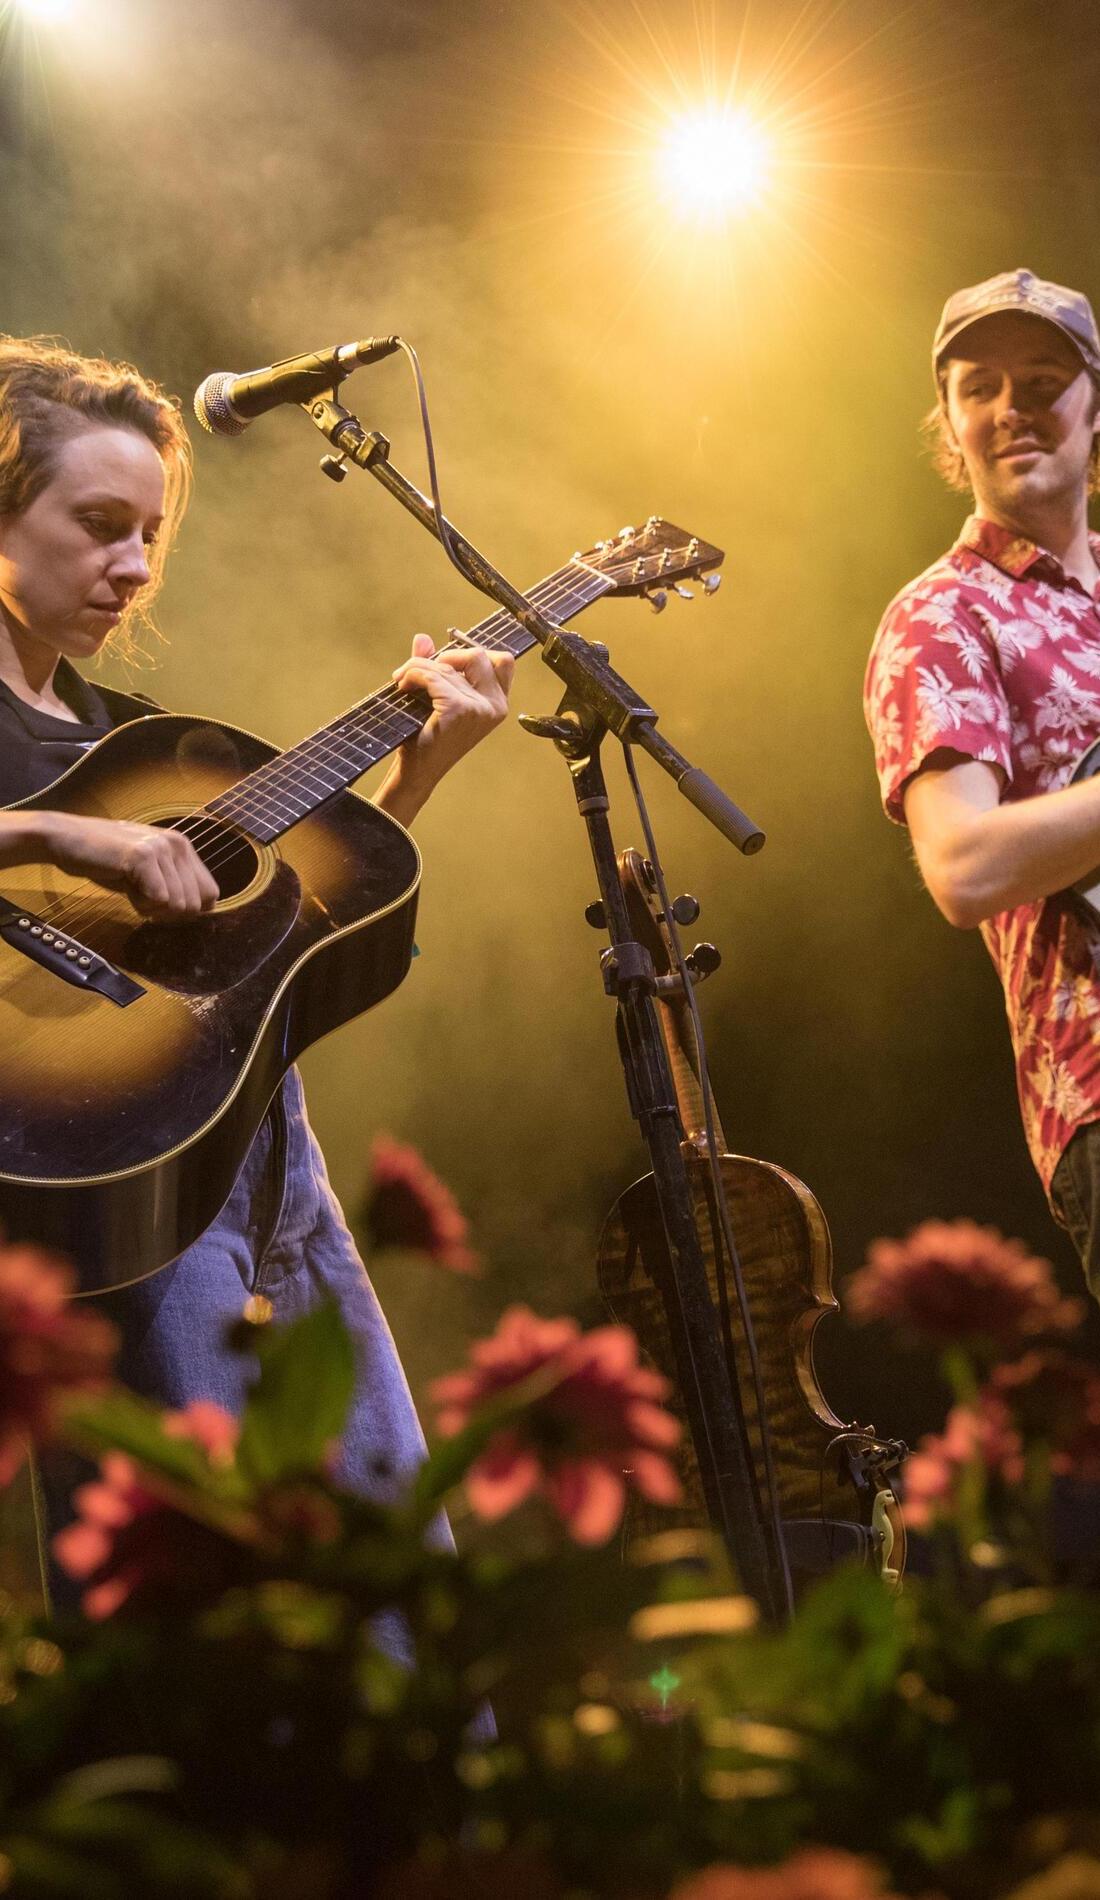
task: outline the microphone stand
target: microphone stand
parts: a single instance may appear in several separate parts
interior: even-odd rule
[[[343,461],[367,471],[440,541],[445,539],[470,583],[505,609],[541,643],[543,658],[567,689],[555,717],[523,722],[534,735],[551,739],[567,759],[581,816],[587,829],[610,946],[601,956],[605,990],[616,999],[618,1041],[630,1107],[648,1147],[672,1267],[670,1324],[679,1375],[709,1510],[744,1589],[754,1597],[765,1619],[777,1625],[788,1611],[774,1531],[760,1499],[744,1415],[723,1356],[681,1143],[683,1135],[671,1073],[654,1006],[656,974],[649,952],[634,940],[619,877],[599,748],[607,732],[646,751],[676,782],[680,791],[741,851],[751,855],[763,845],[764,833],[704,774],[656,732],[657,712],[608,664],[607,648],[562,630],[515,588],[444,518],[442,534],[433,504],[389,462],[389,442],[328,396],[301,405]],[[326,472],[337,472],[325,457]]]

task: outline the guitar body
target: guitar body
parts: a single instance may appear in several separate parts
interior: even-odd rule
[[[827,1450],[834,1435],[847,1429],[826,1404],[813,1370],[812,1339],[819,1320],[838,1305],[831,1291],[831,1244],[823,1212],[808,1188],[780,1167],[728,1153],[721,1157],[721,1170],[754,1327],[780,1507],[783,1518],[851,1520],[859,1511],[845,1460]],[[634,1328],[652,1360],[667,1372],[678,1364],[666,1303],[671,1290],[671,1270],[653,1177],[645,1176],[626,1191],[608,1217],[601,1238],[598,1269],[600,1287],[616,1318]],[[728,1320],[733,1349],[732,1375],[743,1406],[761,1488],[766,1482],[760,1453],[756,1393],[737,1300],[720,1265],[722,1257],[707,1156],[684,1144],[715,1313]],[[704,1520],[705,1502],[678,1379],[671,1402],[686,1426],[680,1447],[681,1521],[696,1524]],[[653,1528],[668,1527],[677,1517],[665,1507],[653,1515]]]
[[[411,956],[420,864],[415,845],[398,824],[352,792],[341,790],[271,844],[256,844],[240,832],[212,864],[223,894],[211,914],[180,926],[143,923],[125,899],[40,864],[11,868],[2,877],[5,899],[96,951],[140,987],[126,1005],[73,986],[0,940],[0,1221],[8,1237],[54,1247],[76,1261],[83,1292],[140,1279],[173,1259],[206,1229],[222,1208],[281,1076],[305,1047],[391,993],[406,973]],[[117,728],[54,785],[18,806],[156,824],[193,812],[278,755],[277,749],[237,727],[185,716],[159,715]]]

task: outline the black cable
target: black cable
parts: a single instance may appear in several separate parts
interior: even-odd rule
[[[756,1338],[722,1178],[714,1122],[713,1102],[703,1028],[690,972],[682,948],[643,792],[629,743],[624,743],[624,754],[663,913],[695,1035],[711,1178],[738,1304],[756,1399],[768,1508],[788,1613],[793,1614],[794,1602],[792,1581],[786,1547]]]
[[[397,341],[408,358],[413,373],[425,445],[430,495],[439,540],[448,558],[463,577],[480,587],[480,582],[469,570],[453,544],[442,509],[433,440],[429,416],[426,389],[417,354],[413,346],[399,336]]]

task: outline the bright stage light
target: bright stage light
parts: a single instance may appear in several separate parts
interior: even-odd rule
[[[657,164],[666,192],[689,215],[717,220],[744,209],[759,199],[766,177],[771,150],[767,134],[747,114],[732,108],[716,106],[683,114],[672,123],[664,139]]]
[[[17,0],[18,10],[31,21],[45,25],[59,24],[73,17],[76,7],[76,0]]]

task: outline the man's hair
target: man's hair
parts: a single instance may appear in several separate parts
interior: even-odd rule
[[[920,433],[933,467],[948,487],[957,492],[968,493],[971,487],[963,458],[949,421],[946,408],[946,368],[937,378],[940,394],[936,403],[923,417],[920,424]],[[1100,492],[1100,436],[1094,436],[1089,461],[1087,491],[1090,495]],[[1093,392],[1094,418],[1100,411],[1100,388],[1090,374]]]
[[[99,427],[127,428],[145,436],[157,450],[165,469],[165,518],[149,557],[151,577],[125,611],[108,644],[128,660],[140,651],[134,628],[156,631],[149,611],[162,582],[166,560],[188,501],[191,484],[191,449],[178,404],[132,366],[75,354],[54,338],[0,338],[0,516],[22,514],[53,480],[61,448],[83,430]]]

